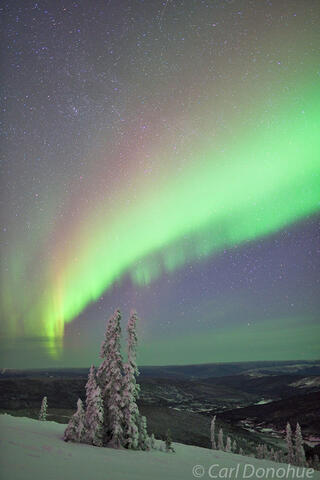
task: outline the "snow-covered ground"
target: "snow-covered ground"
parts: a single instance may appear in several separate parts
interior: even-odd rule
[[[0,478],[7,480],[118,480],[185,480],[197,478],[209,479],[214,478],[249,479],[264,478],[297,478],[296,471],[291,467],[291,473],[283,475],[287,470],[288,466],[242,456],[174,443],[176,453],[165,453],[160,451],[140,452],[93,447],[81,444],[66,443],[61,439],[66,426],[52,422],[41,422],[33,419],[0,415]],[[320,480],[320,472],[315,472],[307,477],[307,469],[300,478],[308,478]],[[299,469],[300,476],[303,469]]]
[[[320,387],[320,376],[315,376],[317,377],[306,377],[299,380],[290,384],[289,385],[289,386],[301,388]]]
[[[261,399],[261,400],[253,404],[256,405],[262,405],[267,404],[272,402],[274,400],[268,399]]]

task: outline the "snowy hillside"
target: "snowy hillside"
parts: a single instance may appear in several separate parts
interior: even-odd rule
[[[320,387],[320,376],[315,376],[317,377],[306,377],[299,380],[290,384],[290,386],[301,388]]]
[[[52,422],[41,422],[33,419],[13,417],[9,415],[0,415],[0,443],[1,447],[0,470],[0,478],[8,480],[56,480],[60,479],[69,480],[91,479],[100,480],[183,480],[195,478],[244,478],[244,472],[248,478],[289,478],[297,478],[296,473],[291,467],[288,475],[283,476],[284,468],[287,472],[288,465],[282,465],[232,454],[179,444],[174,444],[176,453],[172,454],[155,451],[150,452],[121,450],[93,447],[81,444],[66,443],[61,439],[66,426]],[[308,478],[320,480],[320,472],[315,472],[308,476],[306,471],[302,478]],[[280,469],[280,475],[272,474],[271,468]],[[198,466],[193,474],[194,465]],[[210,465],[218,465],[211,468],[209,473]],[[230,473],[231,467],[236,470]],[[299,468],[300,476],[303,469]]]

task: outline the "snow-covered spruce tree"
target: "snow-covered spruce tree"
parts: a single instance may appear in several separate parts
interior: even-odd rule
[[[270,460],[274,460],[275,452],[273,447],[272,446],[269,452],[269,458]]]
[[[226,444],[225,451],[231,453],[232,449],[232,442],[230,437],[228,435],[226,442]]]
[[[141,450],[149,450],[150,448],[150,440],[147,431],[147,424],[146,417],[144,416],[139,416],[138,431],[139,431],[138,444],[138,449]]]
[[[292,432],[291,427],[289,422],[288,421],[286,428],[286,436],[287,456],[287,463],[290,464],[294,464],[294,453],[292,439]]]
[[[303,439],[300,425],[298,422],[296,426],[295,437],[295,443],[294,454],[295,464],[298,466],[305,466],[306,464],[306,458],[303,443]]]
[[[216,416],[215,414],[211,422],[210,435],[211,439],[211,443],[212,449],[216,450],[217,448],[216,442],[215,439],[215,428]]]
[[[70,418],[68,425],[64,433],[64,440],[67,441],[77,442],[80,443],[85,441],[86,434],[85,427],[85,414],[82,400],[79,398],[77,402],[77,410],[75,414]]]
[[[100,355],[103,360],[98,370],[97,376],[97,380],[101,390],[103,401],[104,416],[103,437],[103,445],[109,445],[118,448],[124,445],[123,435],[123,410],[122,387],[123,381],[122,377],[123,371],[123,363],[122,356],[120,352],[120,346],[121,328],[120,324],[121,316],[120,311],[116,310],[113,316],[109,319],[105,334],[105,339],[101,346]]]
[[[150,437],[150,447],[151,449],[155,449],[155,437],[153,433],[152,433]]]
[[[265,459],[269,459],[270,457],[270,451],[269,453],[268,447],[265,443],[263,446],[263,458]]]
[[[259,444],[258,446],[257,444],[256,451],[256,458],[261,459],[263,459],[263,453],[264,455],[263,449],[263,445]]]
[[[223,431],[221,427],[218,434],[218,450],[219,450],[223,451],[224,450],[224,446]]]
[[[39,414],[39,420],[42,421],[46,421],[47,415],[47,407],[48,405],[47,400],[47,396],[44,396],[42,400],[41,406]]]
[[[97,385],[96,378],[95,369],[92,364],[89,374],[88,379],[86,386],[86,404],[85,421],[86,433],[85,442],[97,446],[102,446],[103,442],[103,425],[104,419],[103,402],[99,385]]]
[[[308,466],[316,470],[320,470],[320,462],[319,457],[316,453],[308,462]]]
[[[100,350],[100,358],[102,358],[102,361],[97,371],[96,378],[98,384],[101,390],[102,397],[103,403],[104,414],[103,431],[103,445],[106,445],[110,438],[111,434],[108,422],[109,422],[108,413],[108,396],[106,391],[106,387],[109,380],[110,370],[109,366],[109,362],[111,357],[110,350],[111,350],[110,343],[110,339],[114,326],[114,318],[118,313],[120,316],[120,312],[116,310],[113,315],[113,316],[109,318],[107,322],[105,334],[105,338],[101,345]]]
[[[233,440],[232,445],[232,451],[233,453],[237,453],[238,449],[238,445],[236,440]]]
[[[130,317],[127,327],[127,350],[128,360],[124,367],[123,390],[123,400],[124,406],[123,410],[124,424],[124,443],[127,448],[132,449],[137,449],[139,446],[139,431],[140,419],[139,410],[137,404],[137,400],[139,396],[140,388],[136,381],[136,377],[139,373],[136,360],[137,336],[136,330],[137,316],[136,312],[132,311]]]
[[[168,429],[166,434],[165,445],[165,449],[167,453],[170,452],[175,452],[175,451],[172,444],[171,435],[170,429]]]
[[[278,453],[278,459],[279,463],[286,463],[287,461],[287,455],[281,450],[279,450]]]

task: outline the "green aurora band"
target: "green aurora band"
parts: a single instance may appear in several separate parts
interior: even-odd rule
[[[69,233],[68,243],[72,250],[72,255],[65,253],[60,245],[52,262],[48,268],[45,291],[36,302],[31,302],[22,315],[25,335],[50,337],[53,343],[63,336],[64,324],[73,320],[91,302],[95,301],[124,275],[130,274],[133,282],[139,286],[146,285],[165,272],[172,272],[188,262],[203,259],[224,248],[228,248],[272,234],[290,224],[315,213],[319,210],[320,192],[320,90],[311,89],[304,96],[303,110],[293,102],[287,101],[276,113],[276,118],[271,124],[264,120],[253,119],[238,131],[236,139],[226,143],[223,150],[213,141],[192,145],[191,160],[179,177],[174,176],[160,182],[157,188],[152,185],[143,185],[133,202],[120,204],[112,216],[103,205],[96,206],[94,213],[86,212],[86,216]],[[12,322],[12,336],[18,334],[18,318]],[[7,308],[10,312],[13,301],[7,298]]]

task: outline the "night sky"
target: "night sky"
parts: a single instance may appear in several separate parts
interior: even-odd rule
[[[318,0],[120,0],[46,1],[12,0],[1,4],[1,285],[1,367],[23,368],[85,366],[96,362],[107,319],[116,307],[121,309],[125,326],[131,308],[136,308],[139,318],[139,363],[152,365],[257,360],[319,359],[320,355],[320,4]]]

